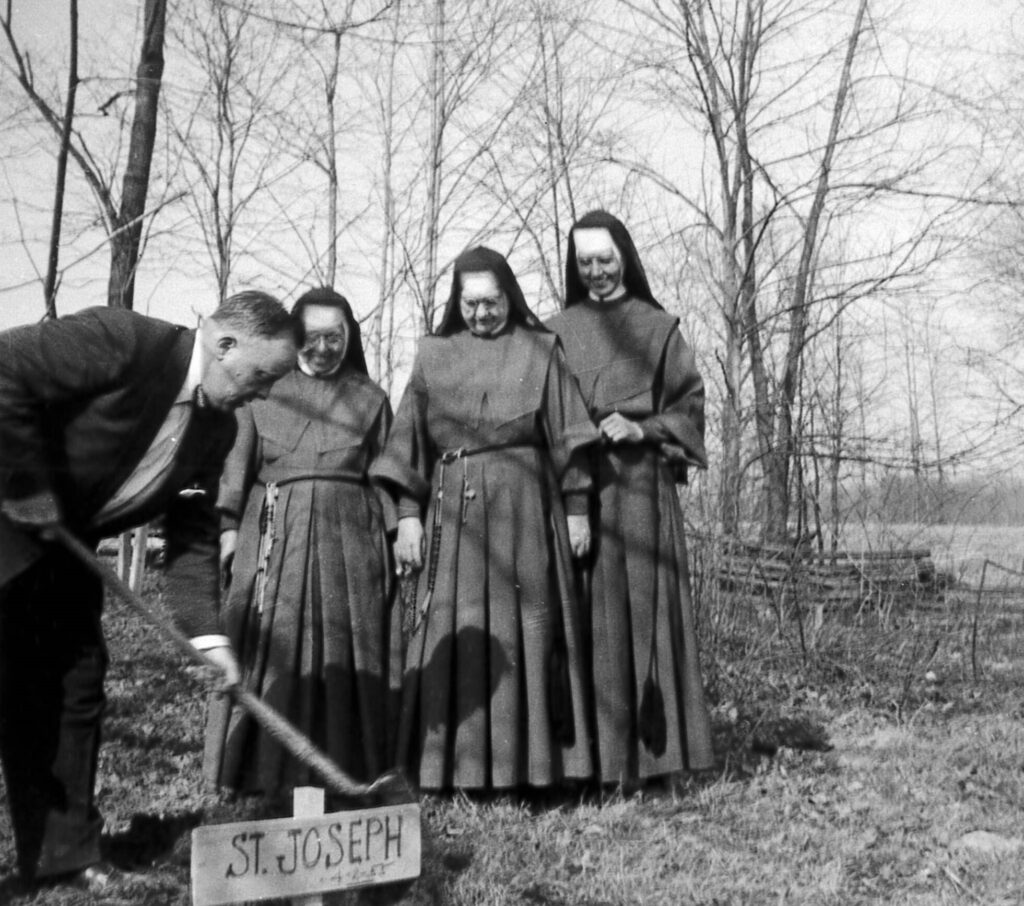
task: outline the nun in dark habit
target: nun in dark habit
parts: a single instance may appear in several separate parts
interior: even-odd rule
[[[589,550],[587,446],[599,440],[556,338],[534,317],[504,256],[479,246],[462,254],[455,262],[451,292],[437,334],[423,338],[383,456],[372,468],[373,475],[394,489],[399,516],[395,555],[398,568],[418,572],[415,627],[408,646],[399,737],[399,758],[421,788],[492,790],[546,786],[593,775],[578,606],[572,594],[571,557]]]
[[[653,296],[632,239],[621,221],[603,211],[594,211],[573,224],[567,243],[565,309],[546,323],[562,340],[567,360],[604,440],[595,450],[592,550],[582,570],[586,642],[595,707],[597,775],[602,783],[633,783],[686,770],[707,769],[713,762],[709,717],[703,691],[681,508],[676,488],[693,468],[707,468],[704,441],[704,389],[692,353],[678,331],[678,319],[666,313]]]
[[[305,342],[295,370],[279,381],[265,400],[257,400],[238,412],[239,434],[224,469],[218,503],[222,514],[221,559],[231,563],[231,585],[221,620],[243,667],[243,686],[280,711],[351,776],[368,782],[392,766],[401,669],[401,630],[387,528],[394,520],[390,498],[370,485],[368,470],[383,448],[393,415],[386,394],[368,377],[358,324],[346,298],[329,288],[317,288],[303,294],[292,309],[305,326]],[[274,796],[311,781],[310,773],[243,711],[216,697],[209,708],[204,774],[215,786]]]

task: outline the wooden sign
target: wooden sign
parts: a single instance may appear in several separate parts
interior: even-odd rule
[[[298,817],[198,827],[192,833],[191,877],[193,906],[217,906],[264,899],[294,897],[410,879],[419,877],[421,860],[420,806],[409,803],[309,817]]]

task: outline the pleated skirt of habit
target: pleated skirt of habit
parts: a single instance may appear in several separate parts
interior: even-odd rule
[[[349,775],[367,782],[393,766],[401,668],[401,629],[381,505],[370,486],[349,481],[305,480],[280,485],[275,507],[274,530],[262,599],[257,601],[260,527],[265,491],[252,493],[241,525],[231,587],[223,622],[243,666],[245,687],[278,710]],[[222,700],[211,699],[203,773],[208,781],[225,788],[272,794],[314,781],[312,776],[244,712]]]
[[[427,603],[430,568],[425,566],[417,586],[417,608],[427,607],[408,645],[398,750],[421,789],[506,789],[524,785],[544,787],[567,778],[589,778],[592,772],[578,605],[572,594],[570,557],[564,510],[543,452],[535,447],[514,447],[459,459],[444,468],[444,495],[434,586]],[[434,541],[434,519],[440,475],[435,470],[430,509],[426,516],[428,557]]]
[[[647,446],[604,447],[599,458],[597,523],[591,571],[583,580],[585,639],[593,687],[597,769],[601,782],[616,783],[713,766],[710,720],[703,691],[694,608],[690,586],[683,517],[672,473],[655,449]]]

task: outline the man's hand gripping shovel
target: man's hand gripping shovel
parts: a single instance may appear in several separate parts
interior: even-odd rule
[[[380,796],[393,803],[416,800],[416,793],[399,770],[388,771],[369,784],[358,782],[343,771],[285,718],[255,695],[235,684],[224,689],[226,693],[299,761],[318,774],[330,789],[343,796],[355,798]],[[62,544],[103,581],[106,586],[138,613],[168,641],[193,662],[223,672],[223,665],[195,648],[187,637],[172,622],[152,608],[118,576],[116,572],[98,559],[90,549],[61,525],[47,527],[46,534]]]

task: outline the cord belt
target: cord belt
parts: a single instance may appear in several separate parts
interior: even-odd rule
[[[308,472],[284,475],[278,478],[268,479],[261,476],[257,479],[269,488],[272,484],[279,487],[284,485],[302,481],[346,481],[356,483],[364,482],[364,477],[347,471],[339,471]]]
[[[443,511],[445,476],[446,467],[460,459],[464,459],[485,453],[506,449],[527,448],[538,446],[531,443],[500,443],[473,448],[461,447],[443,452],[438,459],[438,480],[434,506],[430,549],[428,558],[427,589],[417,614],[414,632],[419,628],[429,608],[435,588],[443,523]],[[469,502],[476,497],[475,491],[468,486],[468,472],[464,469],[463,474],[462,515],[461,522],[465,524]]]

